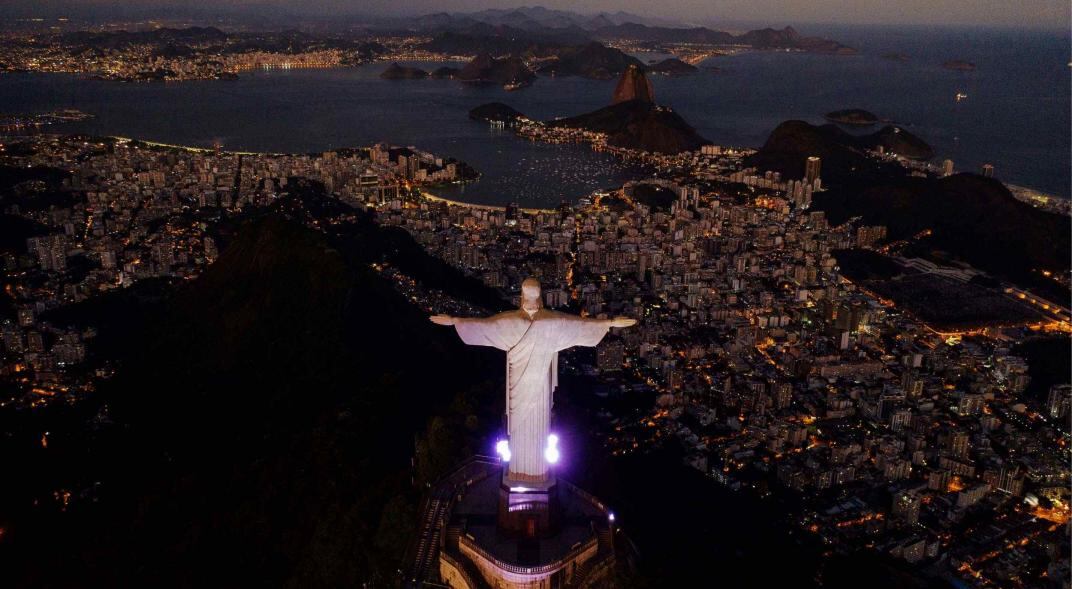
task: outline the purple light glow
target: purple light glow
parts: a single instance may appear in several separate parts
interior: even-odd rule
[[[509,462],[511,458],[511,452],[509,446],[508,440],[500,440],[496,443],[495,450],[498,455],[499,455],[503,462]]]
[[[547,446],[545,449],[544,456],[548,463],[555,464],[559,461],[561,455],[557,447],[558,437],[556,434],[549,434],[547,441]]]

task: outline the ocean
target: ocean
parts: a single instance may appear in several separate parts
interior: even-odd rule
[[[485,204],[555,205],[647,173],[584,147],[533,143],[467,118],[468,109],[490,101],[502,101],[535,118],[551,118],[587,112],[608,104],[615,81],[541,77],[529,88],[509,93],[496,86],[476,87],[449,80],[380,80],[385,63],[350,69],[275,70],[243,74],[239,80],[160,83],[102,82],[64,74],[0,74],[0,111],[14,113],[76,108],[96,116],[90,120],[51,127],[58,132],[83,132],[206,147],[219,140],[227,150],[306,152],[383,142],[417,147],[466,161],[484,174],[479,182],[437,191],[444,196]],[[989,162],[1001,180],[1067,198],[1071,195],[1070,36],[1065,32],[909,27],[797,27],[801,34],[827,36],[859,49],[857,56],[758,51],[708,59],[696,75],[674,78],[653,76],[656,101],[671,106],[705,137],[720,145],[759,147],[778,122],[793,118],[820,124],[826,111],[861,107],[905,127],[934,146],[937,160],[952,159],[958,171],[976,171]],[[954,59],[976,63],[975,71],[952,71],[940,65]],[[883,57],[892,52],[906,55],[904,62]],[[430,70],[445,64],[416,64]],[[637,55],[645,61],[658,55]]]

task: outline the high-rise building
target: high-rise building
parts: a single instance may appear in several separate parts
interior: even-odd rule
[[[805,174],[805,180],[807,184],[814,185],[820,176],[821,162],[820,158],[816,156],[811,156],[806,159]]]
[[[942,166],[942,176],[951,176],[954,172],[954,162],[950,159],[944,159]]]
[[[1060,419],[1066,417],[1072,408],[1072,385],[1065,384],[1063,385],[1054,385],[1049,392],[1046,409],[1049,416],[1054,419]]]
[[[991,178],[994,176],[994,166],[990,163],[982,165],[982,174],[984,177]]]
[[[982,395],[976,394],[965,394],[958,403],[958,414],[962,416],[973,415],[978,415],[983,411],[984,401]]]
[[[961,459],[967,457],[970,447],[969,443],[970,439],[968,432],[958,431],[953,431],[949,436],[947,442],[947,448],[950,454]]]
[[[782,382],[773,385],[773,389],[772,393],[774,401],[774,406],[776,410],[788,408],[792,402],[792,385],[787,382]]]
[[[952,478],[952,473],[948,470],[940,469],[938,470],[932,470],[928,475],[928,489],[945,492],[949,485]]]
[[[1022,495],[1024,482],[1024,474],[1018,466],[1013,465],[1009,465],[1002,468],[995,486],[999,490],[1014,496]]]
[[[956,507],[961,508],[970,507],[984,498],[989,492],[991,488],[990,485],[983,483],[959,492],[956,501]]]
[[[909,525],[918,523],[920,509],[922,501],[920,495],[912,491],[907,490],[898,493],[894,495],[891,511],[892,517]]]
[[[887,227],[882,225],[874,226],[860,226],[857,230],[857,247],[864,248],[872,247],[877,243],[886,239],[887,233]]]
[[[890,417],[890,428],[894,431],[901,431],[907,428],[910,424],[912,416],[911,409],[903,408],[894,411]]]

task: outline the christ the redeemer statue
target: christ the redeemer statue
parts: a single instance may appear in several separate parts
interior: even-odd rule
[[[485,318],[456,318],[445,315],[432,316],[431,320],[440,325],[453,325],[465,344],[496,347],[507,352],[507,427],[509,438],[509,461],[508,480],[542,483],[548,479],[548,447],[557,454],[556,439],[550,436],[550,417],[553,393],[557,385],[557,353],[573,346],[596,346],[611,327],[629,327],[637,322],[633,319],[621,317],[607,320],[586,318],[543,309],[539,282],[530,277],[523,282],[521,308]]]

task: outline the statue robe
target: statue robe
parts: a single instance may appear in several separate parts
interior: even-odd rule
[[[456,320],[455,327],[465,344],[496,347],[507,352],[507,425],[511,455],[508,478],[521,481],[543,481],[547,479],[548,465],[544,455],[548,435],[553,392],[557,385],[557,353],[573,346],[596,346],[610,328],[610,321],[592,319],[541,309],[532,320],[524,310],[510,311],[486,318]]]

